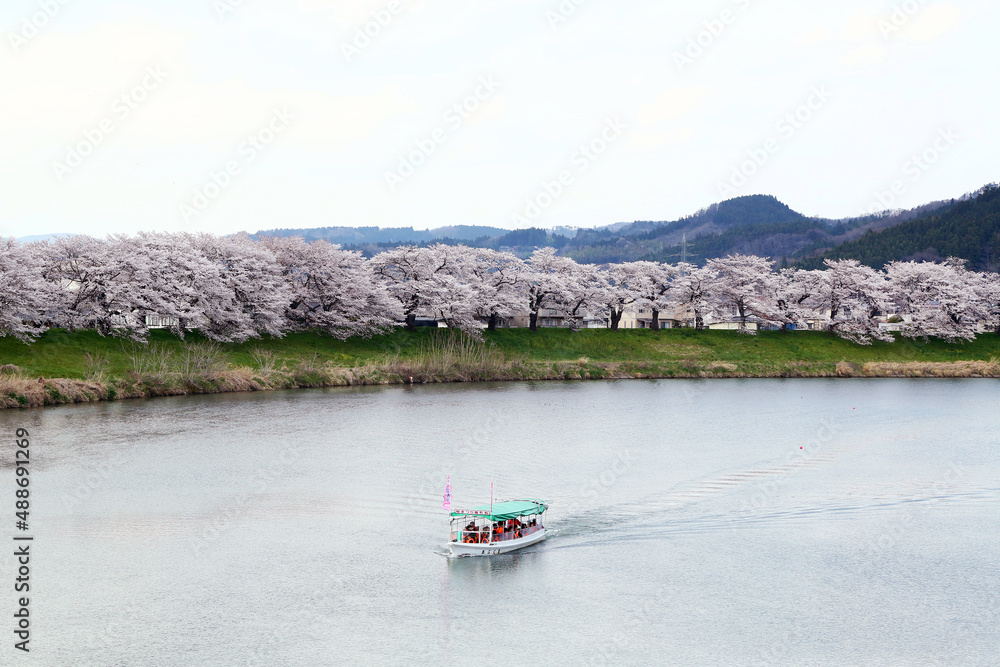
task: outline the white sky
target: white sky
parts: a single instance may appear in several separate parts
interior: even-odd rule
[[[769,156],[744,185],[726,194],[771,193],[802,213],[836,217],[856,215],[897,182],[890,208],[957,196],[998,179],[1000,3],[990,0],[861,1],[759,0],[676,1],[628,0],[421,0],[375,1],[173,0],[169,2],[54,0],[4,0],[0,14],[0,235],[178,230],[226,232],[266,228],[359,225],[434,227],[447,224],[596,226],[619,221],[674,219],[727,197],[719,190],[750,152]],[[440,127],[434,152],[393,190],[384,176]],[[450,108],[475,92],[482,76],[499,84],[460,125],[445,118]],[[350,61],[342,49],[377,11],[392,18]],[[561,193],[539,214],[514,220],[563,170],[568,174]],[[626,126],[599,157],[581,158],[578,148],[598,138],[614,118]],[[808,100],[815,86],[832,93],[798,126],[778,124]],[[699,33],[706,48],[681,68],[675,59]],[[211,178],[231,161],[240,169],[224,188],[213,189]],[[244,143],[251,134],[268,140],[268,125],[281,130],[259,151]],[[80,142],[83,155],[75,168],[56,168]],[[215,197],[195,211],[195,191],[207,187]],[[907,162],[926,150],[934,162],[921,167]],[[553,27],[560,5],[576,10]],[[102,123],[111,131],[88,151]],[[286,124],[274,118],[276,108],[295,116]],[[130,109],[119,98],[133,94]],[[161,81],[145,74],[159,68]]]

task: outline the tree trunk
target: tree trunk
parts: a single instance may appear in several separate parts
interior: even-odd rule
[[[538,313],[536,312],[531,312],[529,318],[529,330],[533,332],[537,331],[538,325],[537,327]]]
[[[496,331],[498,322],[498,317],[495,312],[490,314],[488,325],[488,331],[492,332]]]
[[[704,329],[704,322],[700,312],[696,310],[695,313],[695,327],[698,332]]]
[[[407,331],[414,332],[416,328],[415,323],[416,315],[412,313],[406,316],[406,327]]]
[[[652,318],[651,329],[655,331],[660,331],[659,318],[659,311],[656,309],[652,309]]]
[[[610,315],[611,330],[616,332],[619,328],[619,324],[624,312],[623,310],[617,310],[612,308]]]

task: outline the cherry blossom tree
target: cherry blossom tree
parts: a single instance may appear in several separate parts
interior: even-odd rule
[[[659,314],[674,305],[671,299],[673,290],[677,287],[675,283],[679,274],[677,267],[668,264],[646,261],[638,261],[627,264],[626,270],[631,274],[628,283],[634,297],[636,306],[645,309],[650,309],[652,315],[651,330],[660,330],[659,319]]]
[[[120,335],[143,339],[147,330],[144,319],[136,316],[135,312],[146,308],[141,282],[136,276],[139,260],[126,237],[113,237],[106,242],[83,234],[42,242],[37,248],[41,274],[48,284],[47,289],[56,299],[49,308],[54,324],[71,329],[93,328],[101,335]]]
[[[713,269],[707,266],[700,268],[690,263],[682,262],[677,265],[677,275],[674,282],[678,304],[688,309],[691,313],[696,330],[702,330],[704,326],[704,317],[709,305],[710,291],[715,282],[716,277]]]
[[[604,304],[610,316],[610,330],[619,330],[620,322],[625,312],[639,303],[650,289],[648,283],[649,263],[629,262],[610,266],[607,270],[602,272],[605,279],[604,288]]]
[[[213,340],[241,342],[261,335],[282,336],[284,332],[284,310],[291,301],[291,290],[281,274],[281,268],[273,253],[265,246],[243,234],[232,237],[218,237],[207,234],[200,234],[187,237],[192,245],[209,263],[197,292],[196,307],[201,310],[197,326],[200,332]]]
[[[216,268],[210,260],[195,247],[193,236],[186,234],[154,233],[142,232],[132,239],[122,236],[120,249],[127,249],[136,256],[133,266],[133,278],[143,297],[134,304],[137,319],[155,318],[183,339],[187,330],[204,322],[204,309],[205,295],[215,292],[224,293]]]
[[[809,305],[819,292],[822,282],[822,271],[808,271],[786,268],[775,274],[773,282],[773,297],[774,313],[776,321],[780,322],[783,330],[787,330],[791,326],[797,325],[814,314]]]
[[[614,267],[601,273],[605,279],[603,287],[603,296],[605,307],[609,314],[609,328],[613,331],[617,331],[620,325],[620,321],[628,307],[635,303],[635,299],[624,281],[623,271]]]
[[[462,276],[472,285],[475,317],[488,321],[488,330],[495,331],[501,319],[516,315],[524,298],[522,291],[528,286],[525,280],[526,266],[523,261],[512,253],[489,249],[467,248],[462,264]]]
[[[715,275],[711,290],[712,303],[717,310],[724,312],[731,309],[738,319],[740,333],[754,333],[746,326],[750,317],[766,321],[779,319],[777,304],[771,297],[775,290],[775,280],[772,272],[773,262],[769,259],[753,256],[734,254],[724,258],[708,260],[705,267]]]
[[[563,307],[565,313],[570,322],[570,327],[577,330],[586,317],[606,316],[608,312],[605,304],[606,292],[606,282],[604,274],[595,264],[579,264],[573,269],[572,277],[569,282],[570,288],[566,296],[566,302]]]
[[[397,316],[397,303],[390,299],[384,284],[376,281],[373,268],[358,252],[348,252],[335,245],[323,240],[306,243],[301,237],[263,237],[260,243],[274,254],[289,290],[290,300],[283,310],[287,328],[298,331],[320,329],[337,338],[344,339],[354,336],[368,337],[392,328]]]
[[[577,280],[580,274],[577,263],[570,258],[558,256],[554,248],[539,248],[534,251],[527,263],[527,270],[524,278],[526,286],[523,292],[525,304],[529,313],[529,329],[536,332],[539,311],[544,308],[554,308],[565,310],[567,305],[571,303],[578,287]]]
[[[988,318],[989,309],[986,287],[981,274],[966,270],[964,260],[952,258],[943,263],[921,262],[893,262],[885,267],[889,288],[889,301],[895,314],[908,315],[911,320],[902,330],[903,335],[909,337],[937,337],[951,342],[975,339],[977,323]]]
[[[38,276],[31,269],[35,265],[31,250],[19,244],[12,238],[0,239],[0,336],[12,336],[25,343],[30,342],[44,330],[41,320],[41,311],[48,292]]]
[[[863,345],[871,344],[873,338],[891,343],[894,339],[891,334],[881,329],[875,317],[886,308],[888,300],[888,286],[883,274],[855,260],[825,260],[827,269],[819,273],[821,280],[815,297],[811,299],[811,305],[825,315],[829,329],[841,337]]]
[[[984,272],[981,276],[984,294],[984,298],[988,306],[986,322],[991,326],[996,334],[1000,335],[1000,273]]]
[[[460,247],[437,244],[426,248],[403,246],[380,253],[369,260],[375,275],[384,282],[389,295],[398,302],[408,330],[414,331],[417,316],[423,313],[442,318],[451,326],[470,332],[478,332],[478,324],[475,318],[474,292],[471,286],[462,278],[464,269],[463,262],[467,250]]]

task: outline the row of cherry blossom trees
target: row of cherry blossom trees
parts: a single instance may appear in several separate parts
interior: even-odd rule
[[[905,320],[903,335],[958,340],[973,339],[981,322],[1000,333],[1000,280],[996,274],[968,271],[959,259],[941,263],[894,262],[880,272],[852,260],[828,261],[824,271],[774,270],[772,261],[757,256],[734,255],[709,261],[703,266],[639,261],[608,266],[582,265],[550,248],[539,248],[525,261],[508,252],[462,246],[398,247],[368,259],[323,241],[307,243],[303,239],[196,234],[143,233],[98,239],[82,235],[25,244],[0,239],[0,334],[29,341],[48,327],[93,328],[102,334],[144,339],[151,324],[161,323],[181,334],[194,327],[213,340],[232,341],[318,328],[336,337],[370,336],[403,322],[412,329],[418,316],[431,316],[470,333],[525,314],[532,330],[537,328],[542,311],[556,311],[569,323],[578,325],[588,318],[603,318],[616,330],[626,312],[642,309],[657,329],[662,315],[678,316],[700,329],[711,321],[735,321],[744,332],[755,322],[791,328],[809,320],[854,341],[893,340],[882,324],[889,313]]]

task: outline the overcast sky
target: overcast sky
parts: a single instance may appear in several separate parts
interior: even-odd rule
[[[5,33],[0,52],[0,236],[66,232],[100,234],[146,230],[231,232],[275,227],[492,225],[502,227],[596,226],[620,221],[673,219],[734,195],[771,193],[800,212],[831,217],[855,216],[880,202],[890,209],[958,196],[998,179],[1000,10],[995,0],[884,1],[724,0],[717,1],[587,0],[376,0],[173,0],[169,2],[54,0],[3,0],[0,20]]]

